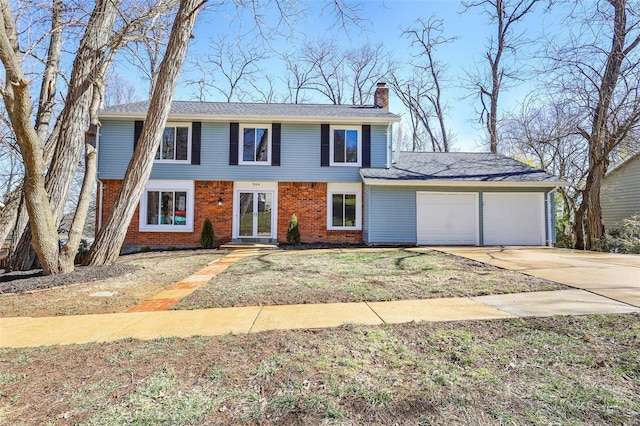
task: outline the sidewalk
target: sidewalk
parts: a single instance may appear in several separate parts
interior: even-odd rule
[[[346,324],[373,325],[428,321],[450,321],[483,320],[536,316],[640,313],[640,308],[580,289],[470,297],[376,302],[262,306],[175,311],[166,310],[171,306],[235,262],[258,253],[246,251],[232,253],[162,292],[122,313],[30,318],[32,317],[0,318],[0,347],[15,348],[105,342],[127,338],[148,339],[167,337],[214,336],[229,334],[246,334],[279,329],[310,329],[336,327]]]
[[[300,329],[336,327],[345,324],[376,325],[420,321],[448,321],[481,320],[533,316],[573,315],[640,312],[640,309],[581,290],[562,290],[549,292],[524,293],[466,298],[450,298],[369,303],[351,303],[225,308],[183,311],[146,312],[36,318],[0,318],[0,347],[30,347],[112,341],[126,338],[149,339],[168,337],[214,336],[229,334],[244,334],[281,329]]]

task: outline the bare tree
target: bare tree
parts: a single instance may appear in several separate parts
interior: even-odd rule
[[[523,21],[527,14],[532,13],[535,4],[543,0],[472,0],[463,2],[465,14],[479,7],[484,15],[488,15],[491,26],[495,26],[495,36],[490,37],[488,47],[484,57],[488,66],[488,70],[469,77],[471,86],[477,94],[481,105],[480,113],[480,120],[485,126],[488,133],[491,153],[496,153],[498,149],[498,113],[499,97],[502,90],[507,88],[508,82],[521,79],[521,68],[507,65],[510,55],[512,60],[517,50],[523,46],[525,41],[521,33],[516,32],[516,26]]]
[[[450,151],[451,137],[446,129],[445,120],[446,105],[443,100],[442,84],[447,81],[444,75],[445,68],[436,58],[436,52],[439,47],[453,42],[456,38],[443,36],[443,22],[432,17],[427,20],[418,19],[416,27],[407,29],[402,33],[416,50],[412,55],[414,59],[410,62],[411,76],[402,78],[399,69],[391,78],[391,85],[397,95],[408,110],[413,133],[413,146],[414,150],[419,146],[418,140],[422,134],[426,135],[433,151]]]
[[[180,7],[175,18],[167,48],[160,65],[157,81],[150,101],[150,105],[141,134],[115,202],[88,255],[87,264],[102,264],[113,263],[117,257],[124,240],[129,224],[137,206],[132,200],[139,200],[149,179],[155,154],[159,147],[160,141],[170,109],[171,102],[187,50],[194,25],[202,4],[201,0],[185,0],[180,2]]]
[[[575,125],[579,118],[579,111],[568,101],[552,96],[543,99],[538,96],[531,96],[523,103],[519,111],[510,114],[505,117],[501,126],[501,139],[505,151],[517,158],[532,162],[534,166],[538,167],[569,182],[569,186],[557,188],[562,201],[559,207],[562,214],[559,223],[562,227],[561,231],[573,233],[573,225],[581,198],[580,194],[588,169],[588,151]]]
[[[195,86],[197,90],[197,98],[203,102],[209,93],[220,95],[228,102],[242,100],[249,95],[247,91],[256,81],[261,71],[260,63],[268,57],[264,48],[254,43],[244,43],[237,40],[231,40],[225,36],[218,40],[211,40],[209,44],[209,53],[205,58],[192,60],[190,66],[197,72],[198,78],[189,78],[185,81],[187,86]]]
[[[581,201],[576,213],[575,228],[576,248],[593,249],[602,237],[604,230],[600,200],[600,191],[612,154],[633,136],[636,140],[640,125],[640,35],[640,5],[637,1],[617,0],[603,0],[593,4],[578,2],[581,7],[573,10],[574,14],[582,12],[582,16],[571,15],[568,19],[568,25],[575,25],[577,35],[557,46],[551,54],[553,68],[547,71],[551,76],[550,85],[564,94],[581,113],[581,118],[575,125],[588,147],[588,171],[581,194]],[[587,225],[583,229],[584,219]]]
[[[140,99],[136,91],[136,87],[125,77],[115,72],[108,72],[106,78],[106,83],[104,93],[104,98],[103,102],[104,106],[109,106],[130,103],[139,101]]]
[[[6,38],[15,40],[2,46],[2,60],[11,89],[4,92],[6,105],[11,105],[9,116],[25,162],[26,182],[24,186],[26,207],[29,214],[30,224],[21,235],[9,265],[15,269],[26,269],[32,267],[34,256],[29,253],[32,245],[46,273],[64,272],[73,268],[72,257],[76,248],[70,246],[62,253],[58,252],[57,224],[61,220],[63,211],[85,142],[86,123],[94,111],[96,112],[103,96],[105,74],[117,50],[130,40],[129,35],[134,34],[143,24],[169,8],[171,3],[164,2],[160,5],[148,4],[141,15],[130,16],[119,8],[119,3],[112,1],[99,1],[90,15],[86,30],[78,47],[70,78],[67,84],[68,89],[63,110],[57,120],[55,129],[49,134],[44,151],[38,134],[27,130],[32,105],[30,101],[22,98],[29,91],[28,82],[23,76],[21,68],[24,58],[21,54],[11,8],[3,8],[3,21]],[[44,191],[39,186],[50,157],[51,161],[46,174]],[[83,215],[76,212],[75,220],[84,221]],[[15,109],[17,99],[22,102],[20,110]],[[28,179],[36,179],[32,184]],[[40,92],[47,95],[46,89]],[[114,28],[116,21],[120,26]]]

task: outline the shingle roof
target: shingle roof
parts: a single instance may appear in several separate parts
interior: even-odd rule
[[[399,183],[411,181],[419,181],[423,184],[431,183],[438,184],[469,182],[469,184],[486,183],[521,184],[543,184],[564,186],[566,183],[558,177],[549,174],[542,170],[534,168],[514,159],[499,154],[483,153],[461,153],[401,152],[397,162],[390,169],[361,169],[360,173],[365,182],[371,184],[382,183],[392,181]]]
[[[400,117],[384,109],[370,106],[330,105],[315,104],[243,103],[209,102],[183,101],[173,101],[171,106],[170,117],[203,117],[213,119],[226,119],[233,117],[245,119],[274,118],[291,118],[297,121],[304,119],[308,121],[315,121],[321,119],[351,119],[375,121],[380,122],[399,121]],[[149,106],[149,101],[138,102],[113,106],[102,109],[98,114],[102,117],[144,117]]]

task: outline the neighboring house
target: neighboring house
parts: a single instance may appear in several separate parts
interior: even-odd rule
[[[390,244],[519,244],[542,245],[553,240],[553,215],[548,193],[563,182],[550,175],[503,156],[488,154],[446,154],[402,153],[397,163],[393,165],[392,126],[401,119],[388,111],[388,88],[379,83],[375,96],[376,105],[364,106],[173,102],[161,144],[150,178],[128,230],[125,246],[197,246],[205,217],[211,218],[217,241],[284,242],[291,215],[297,214],[302,242]],[[147,101],[106,108],[100,112],[101,129],[98,140],[98,227],[108,214],[120,187],[148,108]]]
[[[640,152],[629,157],[611,169],[604,177],[601,189],[601,205],[604,225],[607,230],[621,226],[623,220],[634,215],[640,215]]]

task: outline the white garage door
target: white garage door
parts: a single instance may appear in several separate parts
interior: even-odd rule
[[[453,193],[417,192],[416,196],[417,224],[417,243],[424,245],[478,245],[478,193]]]
[[[544,206],[544,193],[483,193],[483,217],[484,245],[544,245],[545,241]]]

